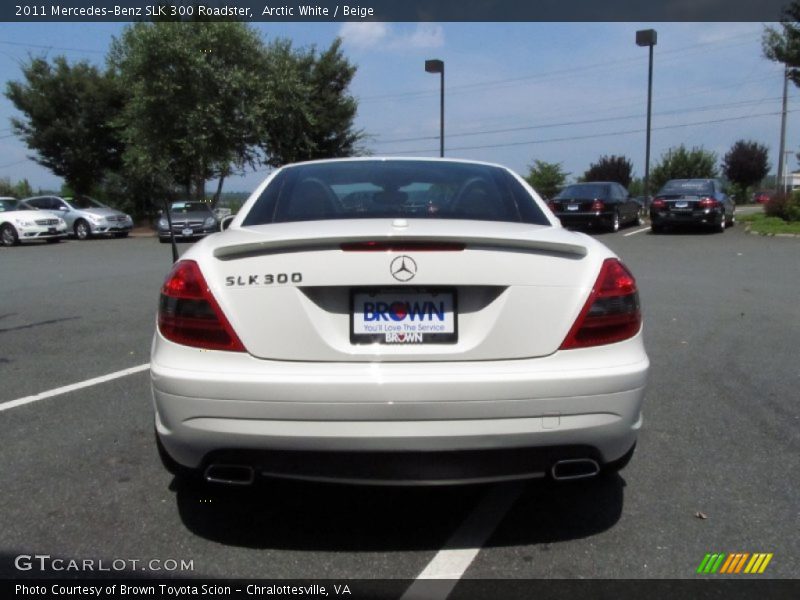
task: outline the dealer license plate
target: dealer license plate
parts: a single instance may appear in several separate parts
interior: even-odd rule
[[[457,339],[456,293],[451,289],[443,290],[421,289],[415,288],[410,290],[403,289],[355,290],[351,294],[351,342],[357,344],[377,343],[382,344],[418,344],[455,343]]]
[[[688,208],[688,202],[685,201],[675,202],[675,208],[682,209]]]
[[[579,209],[579,205],[575,204],[570,204],[566,207],[568,211],[578,211]]]

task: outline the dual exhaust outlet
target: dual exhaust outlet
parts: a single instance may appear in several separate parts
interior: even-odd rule
[[[204,473],[204,480],[210,483],[238,486],[247,486],[253,484],[255,477],[255,470],[252,466],[246,465],[226,464],[216,463],[208,466]],[[557,481],[564,481],[588,478],[598,475],[600,471],[600,466],[597,461],[587,458],[558,460],[551,468],[550,473],[553,479]]]

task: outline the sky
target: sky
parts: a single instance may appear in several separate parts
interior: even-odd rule
[[[654,50],[651,169],[668,149],[682,144],[715,152],[720,160],[738,139],[752,140],[767,146],[773,173],[777,170],[783,67],[762,57],[761,40],[765,23],[358,23],[253,23],[265,41],[288,37],[296,46],[326,48],[340,36],[346,57],[359,68],[349,90],[359,103],[355,126],[367,133],[366,148],[375,155],[439,156],[439,76],[424,72],[424,60],[437,57],[445,62],[445,156],[500,163],[525,176],[534,160],[559,163],[573,181],[604,155],[622,155],[632,160],[635,177],[644,175],[648,50],[635,44],[636,30],[655,28],[659,38]],[[85,60],[102,65],[111,40],[122,32],[125,23],[0,23],[0,90],[8,80],[23,80],[20,65],[31,56],[65,56],[71,61]],[[4,95],[0,97],[0,178],[27,179],[34,189],[59,189],[62,180],[28,158],[32,153],[11,131],[9,118],[21,116]],[[796,170],[800,138],[800,104],[796,87],[789,85],[786,168]],[[269,172],[266,168],[226,180],[225,191],[252,191]]]

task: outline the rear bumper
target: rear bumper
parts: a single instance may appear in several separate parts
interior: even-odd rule
[[[273,475],[339,480],[353,480],[340,466],[348,464],[347,453],[377,453],[392,461],[415,456],[417,464],[425,452],[449,460],[473,452],[490,454],[513,449],[553,458],[551,449],[581,447],[601,464],[621,458],[635,443],[641,424],[641,409],[649,363],[639,335],[631,340],[599,348],[559,352],[544,358],[507,361],[404,363],[307,363],[268,361],[241,354],[190,349],[167,341],[155,334],[151,371],[157,433],[168,453],[180,464],[196,469],[227,455],[244,456]],[[473,473],[462,467],[448,481],[492,480],[492,470],[468,460],[477,470]],[[297,468],[302,452],[328,456],[325,460],[315,458],[312,472]],[[407,481],[430,482],[429,475],[413,468],[404,475]],[[520,476],[542,476],[541,462],[533,459]],[[497,479],[510,478],[507,466],[494,473]],[[570,449],[560,456],[575,458]],[[495,464],[509,464],[505,458]]]
[[[556,214],[564,227],[608,226],[613,222],[614,213],[610,212],[607,213],[603,212],[599,213],[595,212],[560,212]]]
[[[651,223],[657,226],[662,225],[697,225],[718,226],[725,212],[718,210],[709,210],[696,210],[680,213],[664,211],[651,211],[650,215]]]

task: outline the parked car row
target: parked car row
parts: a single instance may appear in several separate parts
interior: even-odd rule
[[[133,221],[130,216],[87,196],[64,197],[52,195],[44,195],[19,200],[12,198],[2,198],[2,211],[0,215],[0,243],[8,247],[23,242],[41,240],[56,242],[72,234],[79,240],[85,240],[93,236],[110,235],[117,237],[126,237],[133,228]]]
[[[36,209],[20,203],[17,199],[3,196],[0,200],[0,244],[7,246],[12,246],[24,241],[46,240],[48,243],[57,242],[67,235],[67,224],[61,217],[46,213],[38,213]]]
[[[667,182],[650,202],[643,204],[642,199],[631,197],[623,186],[614,182],[590,182],[573,184],[566,187],[547,204],[565,227],[587,227],[603,229],[614,232],[626,224],[642,225],[642,213],[649,212],[652,233],[661,233],[665,228],[692,225],[704,226],[721,232],[735,223],[735,202],[723,191],[721,182],[715,179],[674,179]]]

